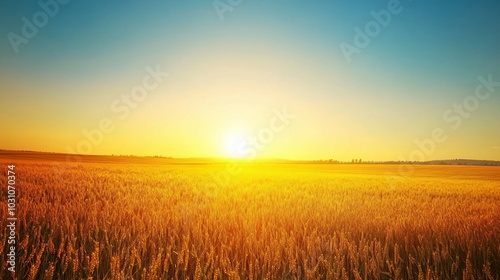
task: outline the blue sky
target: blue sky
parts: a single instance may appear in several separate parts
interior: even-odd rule
[[[58,13],[15,53],[8,37],[10,32],[22,35],[23,17],[30,19],[42,9],[37,2],[4,1],[0,6],[0,116],[4,119],[18,111],[24,114],[17,119],[18,126],[3,124],[3,129],[14,129],[0,144],[0,148],[64,151],[66,146],[79,141],[82,129],[91,127],[109,112],[109,104],[143,77],[145,67],[159,64],[169,71],[171,79],[160,87],[161,94],[150,100],[100,146],[95,148],[94,153],[126,153],[149,154],[154,151],[135,147],[148,145],[148,139],[162,137],[170,138],[176,128],[161,111],[180,111],[172,116],[187,126],[196,124],[207,116],[227,109],[226,118],[242,120],[250,134],[260,127],[266,111],[289,103],[302,118],[281,140],[283,145],[273,143],[262,156],[296,157],[301,158],[335,157],[344,158],[365,156],[374,159],[394,159],[414,150],[413,140],[425,137],[436,127],[445,126],[442,113],[474,92],[478,76],[491,74],[500,81],[500,16],[500,3],[496,1],[399,1],[403,12],[392,16],[391,22],[348,64],[339,46],[342,42],[353,43],[355,27],[364,28],[373,18],[370,12],[384,10],[391,1],[258,1],[244,0],[220,20],[212,1],[72,1],[59,7]],[[450,132],[450,141],[429,158],[468,157],[500,159],[499,150],[491,147],[500,146],[500,131],[494,120],[500,119],[498,89],[467,121],[460,130]],[[190,138],[209,138],[212,144],[194,141],[185,143],[192,148],[181,148],[182,137],[161,148],[160,153],[177,156],[218,155],[217,140],[227,128],[222,116],[212,120],[210,131],[186,132]],[[145,136],[116,149],[118,139],[126,137],[126,129],[134,129]],[[287,154],[295,146],[305,147],[309,144],[325,147],[320,150],[304,148],[299,152]],[[47,146],[21,140],[27,138],[55,143]],[[230,95],[228,88],[253,92]],[[30,126],[43,127],[44,130],[29,132]],[[139,120],[157,125],[141,127]],[[381,153],[372,152],[386,143]],[[140,117],[148,111],[158,114]],[[249,109],[248,115],[237,113]],[[166,132],[158,134],[160,126]],[[390,147],[398,151],[389,154]]]

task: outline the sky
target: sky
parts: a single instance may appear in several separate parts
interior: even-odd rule
[[[500,160],[500,31],[500,1],[309,1],[301,0],[131,1],[69,1],[43,0],[34,1],[1,1],[0,11],[0,149],[29,150],[85,154],[156,155],[179,157],[215,157],[312,159],[417,160],[466,158]]]

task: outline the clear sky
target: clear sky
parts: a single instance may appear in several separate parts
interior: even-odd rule
[[[70,1],[66,3],[43,1],[1,1],[0,9],[0,148],[99,154],[161,155],[179,157],[236,156],[245,158],[270,157],[301,159],[331,158],[341,160],[356,158],[375,160],[468,158],[500,160],[500,86],[494,82],[500,80],[500,1],[493,1],[367,1],[243,0],[239,3],[221,0],[215,4],[211,1]],[[437,128],[439,137],[419,145],[415,142],[432,137]],[[489,86],[481,86],[478,76],[493,80]],[[138,99],[133,99],[132,92],[136,94],[146,87],[150,88]],[[353,53],[345,55],[346,45]]]

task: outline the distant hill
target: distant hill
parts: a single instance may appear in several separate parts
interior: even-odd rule
[[[43,152],[20,150],[4,150],[0,149],[0,160],[22,160],[35,161],[40,160],[58,162],[88,162],[103,163],[150,164],[174,164],[187,165],[220,164],[234,161],[243,163],[250,162],[244,159],[210,158],[198,158],[194,157],[190,158],[177,158],[157,156],[114,155],[78,155],[59,153]],[[360,164],[380,164],[395,165],[404,164],[427,165],[458,165],[481,166],[500,166],[500,161],[465,159],[439,160],[420,162],[406,162],[396,161],[376,162],[372,161],[360,162],[343,162],[331,159],[327,160],[292,160],[276,158],[260,158],[252,161],[252,163],[265,164]]]
[[[424,162],[427,164],[438,165],[462,165],[483,166],[500,166],[500,161],[483,160],[465,159],[456,159],[452,160],[438,160]]]

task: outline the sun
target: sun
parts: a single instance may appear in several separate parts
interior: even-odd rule
[[[244,155],[243,151],[242,153],[242,148],[245,144],[247,140],[244,134],[237,132],[233,132],[228,134],[225,138],[224,146],[225,150],[227,156],[233,158],[242,158]]]

